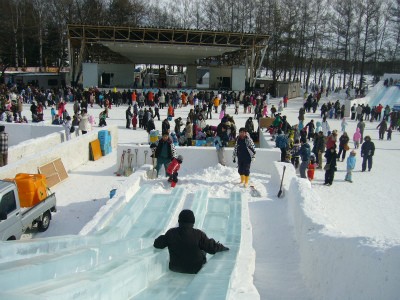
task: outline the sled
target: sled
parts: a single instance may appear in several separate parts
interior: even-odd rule
[[[260,191],[253,185],[248,186],[250,187],[250,193],[252,197],[259,197],[257,198],[261,197],[261,195]]]

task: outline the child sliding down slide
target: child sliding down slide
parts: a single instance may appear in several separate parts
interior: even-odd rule
[[[169,176],[168,181],[169,182],[171,182],[171,187],[175,187],[177,182],[178,182],[178,171],[183,160],[183,157],[180,155],[179,154],[177,158],[173,158],[171,162],[168,166],[167,171],[167,176]]]

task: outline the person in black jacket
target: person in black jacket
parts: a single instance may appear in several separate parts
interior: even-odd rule
[[[327,149],[325,154],[326,160],[326,164],[324,168],[325,170],[325,180],[324,185],[331,186],[333,183],[335,173],[337,170],[336,160],[337,158],[336,145],[334,145],[329,149]]]
[[[249,179],[250,172],[251,162],[255,160],[255,156],[256,152],[254,143],[246,129],[242,127],[239,130],[239,134],[236,140],[233,153],[233,163],[236,163],[236,156],[238,159],[238,172],[241,178],[241,182],[239,183],[244,183],[244,187],[248,187]]]
[[[341,155],[341,161],[345,161],[344,160],[346,157],[346,151],[349,150],[349,145],[348,147],[349,139],[349,138],[346,132],[343,132],[342,136],[339,139],[339,151],[337,156],[337,160],[339,160]]]
[[[126,111],[126,128],[129,129],[130,127],[131,122],[133,115],[131,109],[131,105],[129,105]]]
[[[230,250],[228,248],[213,239],[208,238],[204,232],[198,229],[193,228],[195,221],[195,217],[192,211],[184,208],[179,215],[179,227],[169,229],[165,235],[161,235],[155,239],[153,246],[158,249],[163,249],[168,247],[170,257],[169,268],[172,271],[176,272],[194,274],[198,273],[206,262],[206,254],[204,253],[214,254],[218,252]]]
[[[165,132],[170,133],[170,125],[168,119],[164,119],[162,122],[162,132]]]
[[[362,166],[362,171],[363,173],[366,169],[367,165],[368,162],[368,171],[371,171],[372,165],[372,158],[374,154],[375,149],[375,145],[374,144],[371,140],[370,136],[365,136],[364,141],[364,142],[361,147],[361,157],[363,157]]]

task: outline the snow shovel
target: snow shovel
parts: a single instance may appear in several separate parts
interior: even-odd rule
[[[280,187],[280,189],[277,196],[278,198],[282,195],[283,191],[282,188],[284,176],[286,168],[286,166],[284,166],[283,171],[281,182]]]
[[[133,153],[131,153],[131,149],[128,149],[127,153],[127,157],[128,163],[126,167],[125,168],[124,172],[124,176],[128,177],[129,176],[133,173],[132,163],[133,157]]]
[[[124,160],[126,152],[126,150],[123,150],[123,152],[121,156],[120,164],[119,169],[116,173],[117,176],[121,176],[123,174],[124,170]]]
[[[156,179],[157,177],[157,171],[155,167],[155,159],[154,154],[156,153],[154,153],[151,155],[152,159],[152,164],[153,168],[149,174],[151,176],[147,176],[151,179]]]
[[[138,168],[139,167],[138,164],[138,149],[135,149],[135,156],[136,162],[135,166]]]

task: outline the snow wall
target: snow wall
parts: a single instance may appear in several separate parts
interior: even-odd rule
[[[9,135],[9,146],[15,146],[21,143],[29,140],[47,136],[53,133],[64,131],[62,126],[58,125],[50,125],[50,122],[31,123],[23,124],[16,123],[0,122],[0,124],[5,126],[5,130]]]
[[[329,236],[323,233],[324,227],[313,222],[313,220],[305,214],[306,199],[313,202],[321,199],[312,189],[308,180],[297,177],[294,169],[290,164],[287,170],[290,180],[290,185],[286,186],[287,190],[288,212],[294,228],[295,238],[299,247],[300,259],[300,270],[314,299],[398,299],[400,276],[399,268],[400,256],[400,247],[394,247],[387,249],[376,248],[369,246],[368,240],[362,237],[354,238],[347,238],[339,236]]]
[[[184,164],[182,164],[180,173],[185,174],[189,171],[210,167],[219,164],[215,147],[189,146],[176,146],[177,153],[184,157]],[[275,178],[280,176],[276,173],[276,169],[273,165],[275,161],[279,161],[281,152],[278,148],[275,148],[275,142],[271,140],[271,136],[265,132],[260,133],[260,142],[261,148],[256,148],[256,157],[251,167],[253,171],[257,171],[267,173],[271,173],[271,177]],[[149,144],[118,144],[117,151],[117,155],[118,165],[120,165],[121,158],[123,151],[127,151],[130,149],[133,154],[133,163],[134,168],[138,168],[146,164],[152,164],[151,151]],[[226,147],[225,152],[226,166],[232,167],[236,167],[238,163],[233,163],[233,147]],[[125,166],[127,166],[127,159],[125,158]],[[160,170],[163,172],[164,168]]]
[[[59,158],[61,158],[67,172],[76,168],[85,163],[89,160],[89,143],[97,139],[99,130],[107,130],[111,132],[111,141],[113,150],[117,147],[118,139],[118,130],[117,126],[109,126],[91,131],[84,135],[76,136],[68,142],[65,142],[64,130],[58,131],[42,137],[36,137],[9,148],[9,164],[0,169],[0,178],[14,178],[17,173],[26,173],[37,174],[39,167]],[[6,130],[10,135],[18,134],[22,129],[21,124],[7,127]],[[47,126],[41,126],[37,127],[46,130]],[[53,128],[57,126],[49,126]],[[56,129],[60,129],[59,125]]]

